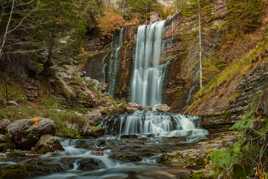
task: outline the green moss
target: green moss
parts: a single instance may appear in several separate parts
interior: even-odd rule
[[[212,152],[209,158],[215,171],[215,176],[221,176],[229,178],[239,178],[243,179],[256,174],[256,168],[260,167],[258,172],[261,172],[257,175],[265,175],[268,168],[264,166],[268,163],[268,151],[265,149],[267,144],[268,124],[267,116],[264,120],[262,116],[256,116],[255,112],[258,106],[259,97],[257,96],[250,106],[248,112],[242,117],[240,121],[236,122],[232,128],[240,133],[240,136],[237,142],[229,148],[217,150]],[[260,127],[255,128],[253,124],[254,122],[261,123]]]
[[[211,79],[217,74],[219,73],[221,69],[220,70],[220,65],[218,65],[220,62],[220,60],[212,56],[210,58],[202,60],[204,61],[203,66],[204,75],[203,73],[203,79],[205,83]]]
[[[55,121],[57,129],[56,131],[57,131],[56,135],[64,137],[75,138],[81,138],[81,136],[80,132],[78,128],[72,128],[69,126],[67,125],[74,125],[78,127],[79,127],[83,126],[84,122],[85,119],[81,116],[80,116],[74,111],[67,111],[65,110],[61,111],[49,110],[47,113],[47,117],[48,117],[54,121]]]
[[[48,97],[50,98],[43,99],[38,105],[29,103],[15,107],[17,106],[9,106],[1,108],[0,109],[0,119],[2,119],[6,118],[12,120],[22,119],[27,118],[32,118],[38,116],[49,118],[53,120],[56,124],[57,129],[56,131],[58,136],[68,137],[75,138],[80,138],[81,136],[79,129],[84,123],[85,119],[83,115],[85,113],[81,113],[81,109],[80,111],[73,109],[72,110],[68,109],[62,105],[60,101],[53,97]],[[74,128],[70,128],[70,125],[78,126],[78,128]]]
[[[238,34],[242,32],[247,32],[254,31],[261,23],[261,17],[263,13],[264,1],[262,0],[238,0],[240,1],[234,0],[228,0],[227,2],[228,16],[226,17],[227,25],[228,30]]]
[[[41,100],[40,105],[41,105],[48,108],[52,108],[59,109],[63,107],[63,106],[60,100],[55,96],[44,96]]]
[[[8,100],[15,100],[17,102],[25,102],[27,99],[25,95],[24,91],[19,85],[9,82],[4,81],[0,79],[0,101],[1,99],[5,101]]]
[[[218,74],[211,80],[201,89],[199,90],[195,96],[194,95],[195,100],[188,109],[193,109],[203,100],[211,94],[212,94],[214,90],[221,86],[223,83],[227,83],[234,79],[235,77],[244,75],[245,74],[256,64],[256,62],[265,60],[267,59],[261,59],[260,56],[268,47],[268,42],[265,40],[260,42],[257,46],[245,55],[240,59],[234,60],[234,62],[226,67],[223,71]]]
[[[39,110],[34,107],[27,105],[22,105],[20,106],[11,106],[5,107],[0,109],[0,119],[2,119],[6,118],[12,120],[27,118],[29,118],[33,117],[37,115],[39,116],[40,114]]]

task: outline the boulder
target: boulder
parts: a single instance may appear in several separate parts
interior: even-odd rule
[[[87,129],[86,132],[84,129],[83,134],[85,136],[93,137],[95,138],[103,136],[105,134],[105,130],[104,128],[96,127],[92,126],[92,127]]]
[[[105,168],[105,166],[100,160],[92,158],[84,158],[86,159],[81,159],[79,163],[79,170],[86,171],[90,171],[99,169],[104,168]]]
[[[61,144],[60,143],[59,138],[51,135],[43,135],[35,146],[34,148],[34,152],[35,151],[39,153],[45,153],[49,152],[60,151],[64,150]]]
[[[42,135],[50,134],[53,135],[55,134],[55,122],[49,119],[36,117],[37,118],[29,119],[24,119],[18,120],[8,125],[7,128],[8,133],[17,148],[22,149],[28,150],[32,148],[38,141]]]
[[[7,126],[11,123],[10,120],[6,119],[1,119],[0,122],[0,134],[5,134],[7,131]]]

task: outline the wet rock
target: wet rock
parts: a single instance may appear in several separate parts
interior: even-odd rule
[[[133,139],[137,138],[136,139],[140,136],[133,134],[131,135],[121,135],[120,137],[123,139],[130,139],[133,138],[131,139],[135,138]]]
[[[196,144],[194,144],[185,148],[182,148],[178,150],[163,154],[160,159],[160,163],[162,163],[169,166],[175,166],[181,168],[186,168],[194,170],[198,170],[204,168],[206,168],[205,167],[207,163],[207,158],[209,154],[212,150],[228,147],[234,144],[238,135],[234,132],[223,132],[213,136],[212,135],[210,140],[202,141]]]
[[[135,103],[128,103],[127,107],[126,108],[127,111],[130,112],[134,112],[138,110],[142,110],[144,108],[140,105]]]
[[[64,169],[65,170],[70,170],[74,168],[74,164],[78,162],[80,159],[76,157],[64,157],[59,160],[59,161]]]
[[[31,160],[26,160],[17,164],[12,165],[0,166],[0,178],[3,179],[19,179],[36,176],[46,175],[52,173],[59,172],[63,171],[63,169],[60,164],[61,163],[57,163],[49,161],[41,161],[37,159],[29,159]]]
[[[53,135],[55,134],[55,124],[52,120],[44,118],[34,118],[32,119],[24,119],[18,120],[8,125],[7,128],[8,133],[17,148],[24,149],[28,150],[36,144],[42,135],[50,134]]]
[[[0,119],[0,134],[5,134],[7,131],[7,126],[11,123],[10,120],[6,119],[2,119],[1,121]]]
[[[49,135],[43,135],[38,142],[34,148],[34,152],[35,151],[39,153],[45,153],[49,152],[60,151],[64,150],[61,144],[60,143],[59,139],[57,137]]]
[[[163,112],[167,112],[171,109],[170,108],[168,105],[164,104],[159,104],[161,105],[156,105],[152,107],[152,110],[155,111]]]
[[[88,131],[83,131],[83,135],[86,136],[95,137],[95,138],[103,136],[105,133],[105,129],[103,128],[95,127],[91,127],[93,128],[86,130]]]
[[[90,171],[99,169],[104,168],[105,168],[105,165],[99,160],[91,158],[84,158],[86,159],[81,159],[79,162],[79,170],[86,171]]]
[[[141,155],[134,151],[133,152],[131,151],[126,152],[128,151],[119,152],[121,151],[113,151],[116,153],[113,153],[111,157],[114,159],[124,161],[129,161],[133,162],[138,161],[142,161],[143,157]]]
[[[104,147],[106,144],[106,140],[104,139],[98,139],[95,144],[97,147]]]

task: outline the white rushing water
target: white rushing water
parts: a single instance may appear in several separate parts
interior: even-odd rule
[[[62,145],[64,149],[64,153],[63,151],[62,155],[63,156],[82,158],[89,158],[94,159],[98,161],[102,162],[106,169],[107,168],[112,168],[118,165],[118,163],[110,159],[109,156],[110,151],[108,150],[104,150],[103,155],[98,156],[91,151],[86,149],[76,147],[75,144],[76,143],[71,143],[71,140],[66,140],[62,142]],[[79,160],[75,160],[73,164],[73,170],[77,170],[79,167]]]
[[[131,102],[132,102],[146,106],[152,106],[157,104],[161,104],[162,100],[162,93],[163,83],[165,76],[166,68],[167,64],[160,64],[162,44],[162,36],[164,28],[165,21],[159,21],[149,25],[143,25],[139,26],[137,35],[134,68],[131,90]]]
[[[207,130],[199,128],[197,124],[198,118],[193,116],[186,116],[178,114],[148,111],[137,111],[131,114],[124,114],[119,116],[110,124],[116,127],[114,129],[119,131],[113,131],[121,136],[126,135],[135,135],[139,134],[146,135],[151,135],[163,137],[185,137],[189,141],[206,137],[208,134]],[[108,125],[106,128],[111,128],[113,127]],[[116,128],[117,125],[120,128]]]
[[[108,69],[107,81],[109,82],[108,87],[108,93],[112,96],[114,96],[115,92],[117,79],[118,71],[120,60],[120,52],[123,45],[124,29],[122,28],[119,33],[114,34],[113,37],[112,48],[111,59],[109,60]]]

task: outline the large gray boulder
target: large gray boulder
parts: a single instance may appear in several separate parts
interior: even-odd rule
[[[55,134],[55,129],[56,129],[54,121],[51,120],[46,118],[34,118],[32,119],[24,119],[18,120],[12,123],[7,126],[8,135],[9,135],[16,146],[16,148],[28,150],[30,149],[37,143],[41,136],[48,134],[53,135]]]

